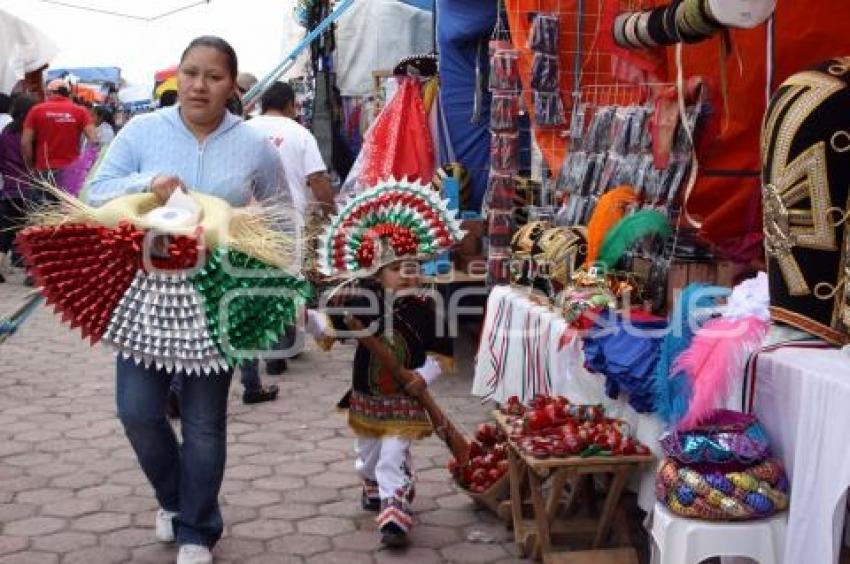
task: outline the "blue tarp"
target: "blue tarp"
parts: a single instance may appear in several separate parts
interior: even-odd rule
[[[433,10],[434,0],[400,0],[401,2],[423,10],[431,11]]]
[[[63,78],[68,75],[73,75],[78,78],[81,82],[90,84],[111,82],[118,87],[121,79],[121,72],[119,67],[80,67],[78,68],[65,68],[49,69],[47,73],[47,81],[51,80],[55,78]]]
[[[456,159],[470,171],[472,176],[472,207],[479,210],[486,187],[489,168],[489,144],[490,98],[486,88],[488,72],[488,42],[496,22],[496,12],[497,2],[486,2],[463,0],[437,0],[437,36],[441,84],[440,95]],[[481,105],[480,118],[477,123],[471,123],[476,89],[476,59],[479,55],[484,89]]]

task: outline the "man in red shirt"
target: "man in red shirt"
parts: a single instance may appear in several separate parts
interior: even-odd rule
[[[97,133],[87,109],[73,103],[69,97],[70,92],[67,82],[56,78],[47,85],[47,100],[33,107],[25,120],[21,140],[23,157],[28,167],[34,168],[41,173],[48,173],[68,166],[79,156],[81,135],[85,135],[91,143],[97,143]]]

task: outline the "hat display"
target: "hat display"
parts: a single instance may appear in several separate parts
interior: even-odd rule
[[[656,498],[674,513],[691,518],[720,521],[734,521],[764,518],[786,509],[789,503],[789,482],[781,462],[771,457],[767,436],[758,421],[750,415],[728,410],[717,410],[702,424],[686,431],[671,431],[663,435],[660,442],[666,456],[656,476]]]
[[[764,231],[772,317],[837,344],[847,343],[850,326],[850,303],[847,292],[848,244],[847,216],[850,191],[850,163],[847,154],[850,145],[850,57],[829,60],[809,70],[792,76],[783,83],[772,96],[764,120],[761,140]]]
[[[398,75],[426,77],[436,76],[438,73],[438,58],[436,54],[432,53],[424,53],[420,54],[415,54],[404,58],[394,67],[393,74]]]
[[[666,454],[685,464],[722,463],[736,462],[744,464],[752,464],[769,457],[769,442],[765,430],[755,417],[748,414],[718,408],[697,428],[688,430],[674,429],[663,434],[660,442]]]
[[[684,517],[716,521],[742,521],[768,517],[789,507],[788,481],[781,463],[775,459],[770,459],[753,466],[737,469],[708,465],[700,467],[689,467],[672,458],[666,458],[657,474],[656,489],[657,499],[673,512]]]
[[[769,18],[775,10],[776,0],[707,0],[708,8],[712,16],[720,23],[728,27],[749,29],[758,26]]]
[[[516,256],[521,257],[530,257],[534,252],[536,243],[546,230],[551,228],[552,226],[549,222],[538,220],[528,222],[517,231],[512,238],[510,245],[512,253]]]
[[[391,178],[359,194],[343,204],[319,239],[319,271],[328,276],[365,276],[394,261],[406,258],[417,259],[427,258],[446,250],[461,240],[463,236],[456,210],[449,210],[446,201],[428,185]]]
[[[545,230],[536,241],[535,248],[539,251],[535,253],[535,260],[546,272],[549,278],[557,282],[563,287],[567,285],[576,269],[586,260],[587,245],[586,240],[586,228],[579,226],[571,227],[556,227]]]

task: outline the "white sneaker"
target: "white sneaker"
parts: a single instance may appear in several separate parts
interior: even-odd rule
[[[180,546],[177,559],[177,564],[211,564],[213,561],[212,555],[208,547],[200,545],[188,544]]]
[[[167,543],[174,542],[175,538],[173,524],[173,519],[178,514],[175,512],[167,511],[163,509],[159,509],[156,514],[155,521],[155,536],[160,542]]]

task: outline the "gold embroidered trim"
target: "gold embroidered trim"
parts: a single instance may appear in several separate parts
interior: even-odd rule
[[[348,423],[350,428],[359,436],[371,438],[380,438],[386,436],[396,436],[408,439],[415,440],[426,438],[432,434],[433,430],[429,422],[378,422],[374,420],[361,417],[353,411],[349,411]]]
[[[765,118],[762,139],[762,155],[765,166],[765,182],[763,187],[765,244],[768,255],[776,261],[790,294],[794,296],[810,295],[811,290],[793,253],[794,247],[809,248],[828,251],[837,250],[835,227],[829,222],[828,211],[832,205],[826,163],[826,145],[823,141],[812,145],[789,163],[791,146],[800,128],[809,116],[828,98],[847,86],[843,81],[823,73],[812,71],[796,74],[785,82]]]

